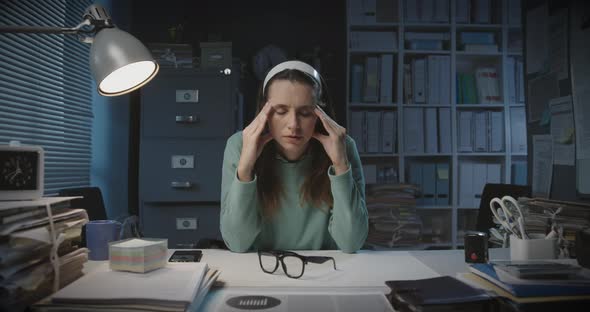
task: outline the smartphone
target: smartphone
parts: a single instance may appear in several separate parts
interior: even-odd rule
[[[202,256],[202,251],[200,250],[176,250],[172,255],[168,261],[171,262],[199,262]]]

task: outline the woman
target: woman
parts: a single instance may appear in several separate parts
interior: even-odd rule
[[[288,61],[275,66],[267,75],[261,88],[256,118],[242,131],[235,134],[229,138],[225,149],[223,166],[220,223],[222,236],[231,251],[244,252],[252,249],[263,250],[275,249],[292,250],[339,249],[345,252],[355,252],[362,246],[367,236],[368,224],[362,169],[355,143],[333,119],[333,109],[322,89],[323,85],[319,73],[308,64],[298,61]]]

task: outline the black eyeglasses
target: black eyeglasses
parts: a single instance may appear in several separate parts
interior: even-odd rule
[[[290,278],[300,278],[304,273],[305,266],[308,262],[321,264],[332,259],[334,269],[336,270],[335,260],[333,257],[317,256],[303,256],[294,252],[277,250],[273,250],[271,251],[258,251],[259,260],[261,268],[265,273],[273,274],[277,270],[279,262],[280,262],[284,272]]]

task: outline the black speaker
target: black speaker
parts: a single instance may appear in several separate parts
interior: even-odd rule
[[[465,235],[464,240],[465,262],[470,263],[484,263],[488,262],[488,253],[487,234],[483,232],[472,231],[468,231]]]
[[[575,246],[576,256],[578,264],[586,268],[590,268],[590,227],[585,229],[581,230],[576,233],[576,237]]]

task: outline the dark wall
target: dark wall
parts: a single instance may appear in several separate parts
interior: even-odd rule
[[[232,56],[239,58],[242,63],[241,89],[245,97],[245,123],[249,123],[254,116],[256,93],[260,83],[252,72],[252,60],[257,51],[269,44],[274,44],[283,49],[289,58],[295,58],[310,62],[308,58],[312,55],[315,47],[320,47],[321,73],[327,81],[336,108],[337,120],[341,125],[346,125],[346,106],[345,102],[346,74],[346,35],[345,0],[314,1],[310,0],[288,1],[282,0],[266,1],[221,1],[201,0],[197,1],[179,0],[164,1],[161,5],[149,5],[144,1],[133,0],[132,8],[132,33],[145,43],[154,42],[175,42],[192,44],[195,56],[200,54],[199,43],[209,41],[232,41]],[[172,40],[168,33],[168,28],[182,25],[182,32],[178,34],[176,40]]]

